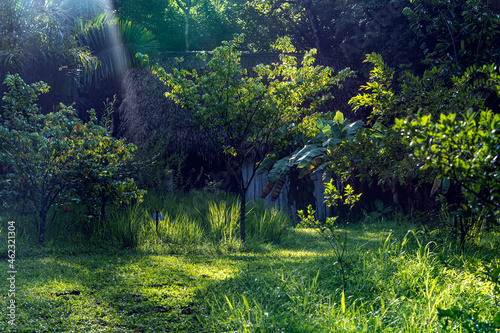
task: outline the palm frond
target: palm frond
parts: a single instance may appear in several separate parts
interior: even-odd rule
[[[24,62],[23,57],[23,53],[18,50],[12,49],[8,49],[4,50],[0,50],[0,66],[4,72],[10,72],[23,73],[23,64]],[[1,73],[4,74],[6,73]]]
[[[158,49],[158,44],[154,39],[153,34],[146,29],[127,21],[123,22],[119,21],[116,17],[108,14],[102,14],[86,22],[78,20],[75,27],[79,30],[78,38],[79,44],[88,48],[92,55],[99,59],[99,66],[93,72],[94,78],[94,82],[98,82],[103,79],[118,75],[139,64],[135,57],[136,52],[147,53],[155,53]]]

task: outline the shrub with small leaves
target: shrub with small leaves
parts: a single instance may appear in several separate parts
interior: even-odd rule
[[[8,90],[3,98],[4,104],[3,111],[0,115],[0,191],[3,207],[22,207],[34,217],[34,221],[39,231],[39,243],[43,244],[45,237],[45,226],[52,208],[61,206],[68,210],[68,202],[75,201],[81,204],[98,206],[102,211],[107,202],[120,203],[127,202],[133,199],[141,199],[143,191],[139,190],[130,177],[123,172],[122,165],[132,158],[135,147],[110,136],[106,128],[97,125],[97,119],[92,113],[89,123],[83,123],[76,115],[76,110],[71,106],[60,105],[59,111],[43,114],[36,103],[39,94],[47,92],[50,88],[43,82],[27,85],[18,74],[7,76],[5,80]]]
[[[297,213],[303,227],[312,228],[317,230],[323,238],[331,244],[336,261],[339,265],[344,287],[345,289],[347,286],[345,260],[344,258],[346,250],[346,234],[342,238],[337,229],[338,223],[337,225],[338,216],[328,217],[324,222],[316,219],[314,210],[310,204],[306,215],[303,210],[299,210]],[[342,195],[333,183],[333,179],[328,182],[325,182],[325,189],[324,194],[325,202],[329,207],[341,204],[349,205],[349,208],[352,209],[355,203],[359,201],[361,194],[354,194],[354,189],[349,185],[346,186]]]

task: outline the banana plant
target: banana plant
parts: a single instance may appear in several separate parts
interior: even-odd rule
[[[350,122],[349,119],[345,119],[342,112],[337,111],[333,119],[329,120],[328,117],[322,118],[316,118],[307,129],[306,142],[304,146],[288,156],[278,159],[277,154],[268,154],[257,172],[262,173],[269,170],[268,177],[268,181],[260,197],[265,198],[272,191],[271,201],[277,199],[285,182],[287,173],[294,167],[301,169],[299,179],[318,171],[324,170],[332,161],[339,148],[344,142],[353,141],[357,133],[364,125],[362,121]]]

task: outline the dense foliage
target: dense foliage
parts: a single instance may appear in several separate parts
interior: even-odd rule
[[[160,0],[116,0],[116,9],[119,16],[137,23],[145,27],[154,33],[161,45],[161,49],[170,51],[197,50],[210,50],[216,47],[224,40],[230,39],[234,33],[238,32],[238,27],[242,22],[240,13],[243,6],[243,1],[226,1],[192,0],[185,1],[175,0],[164,1]]]
[[[113,14],[113,10],[108,2],[92,0],[84,1],[62,0],[41,1],[35,0],[7,0],[0,4],[0,77],[10,74],[18,73],[28,82],[44,81],[52,87],[51,91],[39,100],[39,104],[48,112],[61,101],[70,104],[77,101],[78,106],[90,104],[97,108],[102,107],[102,100],[94,101],[94,95],[101,96],[99,89],[104,82],[108,83],[118,75],[136,64],[134,55],[138,52],[156,53],[158,45],[151,32],[134,22],[121,20]],[[108,95],[101,99],[109,97],[119,91],[107,91]],[[0,93],[4,92],[2,85]]]
[[[280,61],[271,66],[257,65],[251,74],[241,65],[240,54],[237,47],[243,42],[243,36],[239,35],[214,50],[212,58],[208,61],[206,56],[200,56],[207,63],[208,69],[200,74],[195,70],[189,71],[175,69],[173,73],[166,73],[164,69],[154,65],[153,70],[170,89],[166,94],[194,115],[195,119],[207,133],[215,146],[219,147],[226,157],[226,163],[236,177],[238,184],[238,192],[242,200],[241,223],[241,239],[245,240],[245,195],[258,169],[271,145],[286,145],[290,137],[291,124],[299,121],[303,115],[313,112],[329,95],[317,96],[322,92],[326,92],[332,85],[341,81],[350,75],[348,69],[333,77],[331,68],[313,65],[315,50],[305,53],[300,67],[296,57],[289,54],[295,51],[288,38],[279,39],[275,45],[276,49],[281,52]],[[243,176],[243,165],[249,161],[251,168],[250,176],[245,180]]]
[[[124,163],[132,158],[133,146],[110,136],[106,128],[98,125],[94,116],[89,123],[84,123],[76,117],[75,110],[70,106],[61,105],[58,111],[42,114],[36,103],[39,94],[48,91],[49,87],[43,82],[28,85],[17,75],[8,75],[5,80],[8,90],[3,99],[5,104],[0,117],[0,163],[2,170],[0,177],[1,185],[2,205],[11,209],[25,209],[26,213],[32,215],[39,232],[39,242],[43,244],[45,237],[45,228],[50,213],[54,216],[58,211],[53,209],[61,206],[67,213],[71,200],[84,205],[89,213],[104,220],[105,207],[108,203],[117,204],[135,199],[140,199],[143,194],[125,172]]]
[[[500,46],[498,35],[500,24],[499,15],[488,8],[488,1],[475,0],[457,1],[413,0],[410,6],[404,9],[404,13],[408,18],[412,30],[418,39],[425,58],[424,62],[432,66],[442,66],[443,69],[452,74],[463,73],[467,67],[474,64],[480,66],[500,61],[498,50]]]
[[[144,1],[116,0],[116,7],[119,15],[142,25],[152,31],[158,38],[163,50],[210,50],[219,45],[221,41],[230,39],[234,33],[244,33],[246,37],[244,45],[248,51],[272,51],[271,44],[281,36],[289,36],[298,50],[303,51],[316,48],[320,58],[345,58],[350,65],[358,64],[362,61],[363,55],[369,52],[380,52],[393,63],[399,63],[403,58],[405,62],[417,62],[420,57],[417,40],[411,30],[403,10],[410,2],[406,0],[394,1],[340,1],[336,0],[318,1],[296,1],[280,0],[258,1],[230,1],[198,0],[182,1],[178,0],[162,1]]]

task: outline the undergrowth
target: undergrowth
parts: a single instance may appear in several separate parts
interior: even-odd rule
[[[188,193],[177,194],[169,193],[164,195],[148,194],[142,203],[127,206],[108,214],[108,218],[104,221],[86,218],[85,213],[77,206],[72,206],[68,213],[61,211],[55,212],[54,219],[48,224],[45,248],[53,248],[57,250],[79,252],[86,248],[91,250],[92,248],[129,249],[161,254],[174,253],[220,253],[257,248],[269,243],[279,243],[290,224],[290,215],[273,207],[267,207],[260,203],[248,202],[247,226],[248,241],[243,245],[239,239],[239,219],[240,203],[237,196],[220,191],[216,192],[193,191]],[[17,224],[18,237],[26,251],[42,251],[36,243],[36,228],[31,222],[29,216],[17,214],[3,214],[4,223],[15,220]],[[153,218],[157,211],[160,216],[158,222]]]
[[[336,276],[334,257],[327,250],[326,244],[322,245],[326,253],[308,253],[301,264],[292,268],[275,261],[263,272],[259,269],[249,269],[238,276],[225,281],[207,295],[202,295],[206,300],[203,317],[208,332],[440,332],[494,332],[500,330],[497,284],[481,278],[480,262],[499,267],[498,250],[486,247],[475,253],[475,259],[457,252],[454,248],[439,245],[414,232],[386,232],[386,236],[375,243],[371,240],[364,241],[359,235],[366,236],[375,225],[362,227],[352,227],[350,231],[351,240],[356,243],[349,249],[350,267],[348,272],[349,288],[345,290],[340,276]],[[296,237],[303,237],[313,230],[294,230]],[[452,259],[462,261],[459,265],[451,266],[448,261]],[[495,259],[491,259],[492,250],[497,254]],[[302,251],[308,252],[304,244]],[[296,255],[302,250],[295,249]]]

